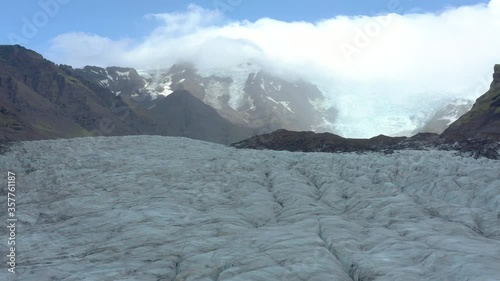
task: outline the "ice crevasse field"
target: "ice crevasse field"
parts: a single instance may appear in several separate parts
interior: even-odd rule
[[[23,142],[14,145],[0,159],[0,170],[16,172],[17,178],[17,258],[16,275],[0,269],[0,280],[243,280],[479,280],[500,280],[500,161],[464,157],[448,151],[397,151],[393,154],[371,153],[303,153],[245,150],[183,138],[146,136],[129,136]],[[6,190],[2,189],[0,206],[7,206]],[[0,237],[7,237],[7,229],[1,228]],[[2,255],[0,260],[5,266],[6,256]]]

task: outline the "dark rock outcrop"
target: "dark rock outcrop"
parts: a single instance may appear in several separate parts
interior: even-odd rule
[[[352,139],[344,138],[334,134],[326,133],[317,134],[313,132],[296,132],[284,130],[278,130],[272,133],[254,136],[246,140],[232,144],[233,147],[251,149],[266,149],[282,151],[303,152],[331,152],[335,153],[342,152],[378,152],[389,154],[397,150],[441,150],[456,151],[465,156],[470,156],[475,158],[484,157],[491,159],[500,159],[500,143],[492,140],[480,139],[464,139],[457,141],[444,138],[437,134],[429,133],[421,133],[411,137],[390,137],[381,135],[370,139]]]
[[[212,108],[201,101],[186,90],[178,90],[164,98],[159,99],[149,110],[149,115],[160,124],[157,129],[162,135],[181,136],[223,144],[227,144],[247,138],[255,134],[253,130],[247,127],[235,125],[222,117]]]
[[[232,144],[232,146],[239,148],[265,149],[307,152],[355,152],[378,151],[384,151],[389,149],[394,145],[406,138],[402,137],[394,138],[382,135],[369,139],[349,139],[330,133],[298,132],[281,129],[272,133],[254,136],[249,139],[238,143]]]

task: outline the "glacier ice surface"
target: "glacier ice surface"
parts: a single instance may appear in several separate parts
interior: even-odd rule
[[[500,280],[500,161],[466,158],[447,151],[401,151],[388,155],[376,153],[356,154],[301,153],[243,150],[184,138],[145,136],[133,136],[24,142],[16,145],[0,159],[1,170],[17,173],[17,256],[16,275],[6,272],[6,254],[1,255],[0,280],[341,280]],[[5,189],[0,195],[0,206],[7,208]],[[0,237],[7,239],[6,227],[0,229]]]

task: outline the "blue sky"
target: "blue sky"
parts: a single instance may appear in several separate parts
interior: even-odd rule
[[[288,22],[293,21],[302,21],[315,22],[322,19],[334,17],[338,15],[371,15],[395,11],[412,12],[439,12],[451,6],[469,5],[489,2],[485,0],[448,0],[444,1],[426,0],[421,1],[403,0],[366,0],[334,1],[330,0],[284,1],[249,0],[207,0],[185,1],[148,1],[130,0],[126,1],[118,0],[50,0],[26,1],[4,1],[0,14],[0,44],[9,44],[13,34],[22,35],[22,30],[26,23],[25,19],[33,23],[37,14],[42,24],[45,19],[40,14],[43,9],[41,3],[58,3],[57,12],[49,16],[46,24],[36,30],[36,35],[23,41],[24,45],[35,50],[42,51],[48,48],[50,40],[60,34],[71,32],[80,32],[93,33],[114,39],[129,38],[140,38],[147,35],[155,26],[156,22],[143,18],[147,14],[169,13],[185,11],[188,5],[192,3],[207,9],[222,9],[226,18],[234,20],[245,20],[254,21],[266,17]]]

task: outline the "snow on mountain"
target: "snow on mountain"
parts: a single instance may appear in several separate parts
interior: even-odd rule
[[[247,63],[232,68],[199,70],[189,64],[177,64],[168,69],[148,71],[143,70],[137,71],[124,68],[107,68],[85,67],[88,73],[99,78],[97,82],[113,91],[126,96],[146,96],[148,101],[167,96],[177,89],[185,89],[214,109],[222,116],[233,123],[254,128],[264,128],[268,131],[284,128],[299,131],[333,132],[342,136],[369,137],[383,133],[393,136],[409,136],[419,132],[430,132],[441,133],[452,123],[469,110],[473,102],[469,100],[442,98],[440,93],[424,101],[414,96],[399,100],[395,102],[380,98],[369,88],[344,89],[339,85],[327,90],[321,89],[309,82],[282,78],[267,72],[258,65]],[[352,94],[359,92],[365,94],[359,95]],[[370,103],[365,102],[368,96]],[[378,112],[383,108],[383,113]]]
[[[205,78],[214,77],[227,77],[231,78],[231,82],[227,85],[228,89],[228,93],[229,99],[228,104],[233,110],[237,111],[243,104],[246,96],[245,91],[245,86],[249,78],[250,74],[255,73],[261,71],[260,67],[254,64],[241,64],[236,67],[227,69],[228,68],[220,69],[205,69],[199,72],[200,76]],[[218,107],[221,108],[220,104]]]
[[[243,150],[182,138],[146,136],[90,138],[27,142],[15,145],[4,155],[0,155],[0,169],[17,173],[16,199],[19,233],[17,275],[0,270],[0,280],[288,280],[500,280],[500,196],[499,161],[461,157],[446,151],[401,151],[388,155],[375,153],[359,154],[294,153],[286,152]],[[6,206],[6,191],[0,194],[0,205]],[[0,237],[7,237],[6,228],[1,228]],[[0,260],[5,264],[6,254]]]
[[[331,107],[318,108],[309,100],[316,100],[320,102],[326,100],[322,93],[315,85],[302,81],[288,81],[265,72],[257,65],[248,63],[239,65],[233,68],[196,70],[192,65],[175,65],[167,71],[139,71],[147,82],[146,90],[154,99],[164,91],[168,91],[167,94],[180,87],[187,90],[208,105],[216,109],[220,115],[234,123],[249,126],[253,128],[265,128],[269,131],[281,128],[297,130],[331,130],[323,126],[333,123],[335,119],[335,110]]]
[[[424,132],[441,133],[460,117],[466,113],[473,107],[474,101],[469,99],[455,99],[450,101],[449,101],[443,106],[437,110],[427,119],[422,127],[414,132]]]
[[[172,83],[172,79],[171,75],[159,73],[158,72],[138,71],[138,74],[145,79],[145,86],[144,88],[149,95],[150,95],[153,100],[158,98],[158,96],[167,96],[173,92],[172,87],[171,89]]]
[[[461,116],[467,112],[471,109],[474,102],[472,100],[458,99],[449,104],[442,111],[443,113],[439,120],[443,120],[446,121],[448,126],[452,124],[454,122]]]
[[[92,66],[87,66],[82,69],[75,69],[73,73],[83,78],[95,82],[108,89],[115,94],[118,95],[122,94],[130,96],[138,95],[138,94],[147,84],[144,78],[140,76],[134,68],[112,67],[103,68]]]

